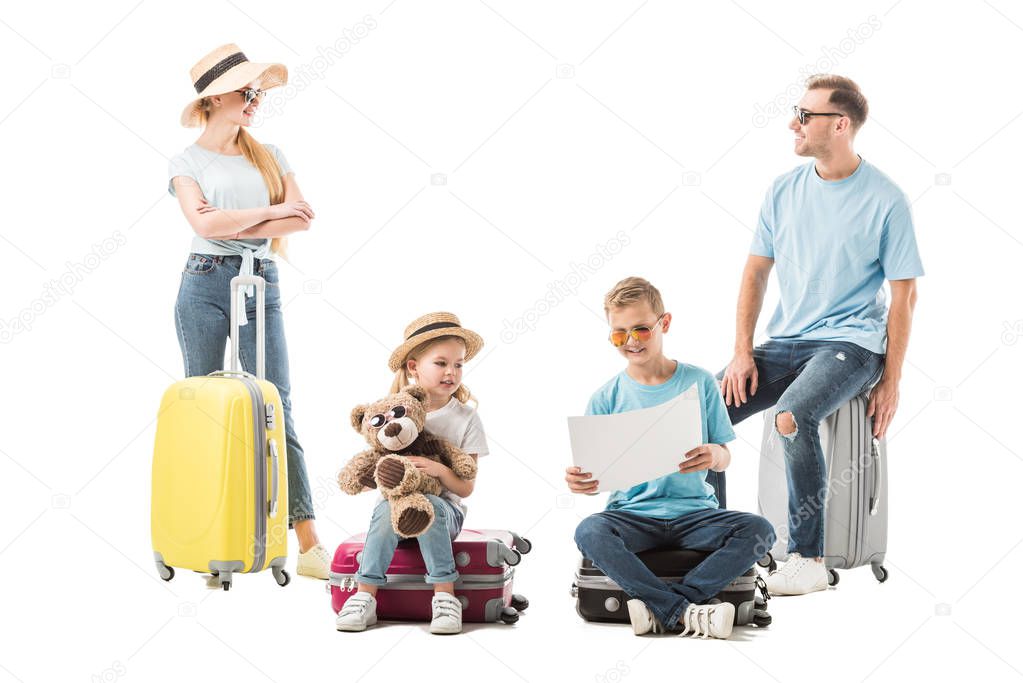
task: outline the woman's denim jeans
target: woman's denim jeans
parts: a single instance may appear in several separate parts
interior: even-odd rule
[[[175,307],[175,317],[178,340],[183,355],[185,376],[201,376],[223,369],[225,350],[230,328],[230,280],[239,274],[242,257],[193,254],[189,256],[183,273]],[[281,306],[277,266],[271,259],[256,259],[255,272],[266,280],[265,301],[266,379],[277,387],[283,405],[285,422],[289,502],[289,526],[301,521],[315,518],[303,451],[295,432],[291,409],[289,367]],[[247,298],[248,324],[240,328],[239,353],[243,369],[255,374],[256,349],[255,344],[256,297]]]

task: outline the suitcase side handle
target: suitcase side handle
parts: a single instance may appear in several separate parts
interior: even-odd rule
[[[874,477],[870,503],[869,514],[873,516],[877,514],[880,501],[881,475],[880,458],[880,448],[879,441],[876,437],[872,437],[871,444],[871,450],[872,466]]]
[[[276,516],[278,508],[279,486],[279,477],[278,473],[279,463],[278,448],[277,450],[276,440],[271,438],[269,441],[269,455],[271,462],[271,490],[268,511],[269,517]]]
[[[240,275],[232,278],[230,283],[231,297],[230,324],[231,352],[231,370],[241,370],[239,351],[240,342],[239,337],[239,321],[244,313],[245,297],[242,287],[254,286],[256,291],[256,377],[265,380],[265,279],[259,276],[244,276]]]
[[[242,370],[219,370],[211,373],[207,376],[228,377],[236,376],[245,377],[251,377],[253,376],[249,373]]]

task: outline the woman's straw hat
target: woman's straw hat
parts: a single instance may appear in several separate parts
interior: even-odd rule
[[[258,78],[262,81],[261,89],[266,90],[287,83],[288,71],[284,65],[273,63],[251,63],[235,44],[226,44],[209,53],[191,68],[190,77],[198,96],[186,106],[181,115],[181,124],[186,127],[196,127],[200,125],[200,102],[205,97],[228,93],[242,88]]]
[[[457,316],[447,312],[436,312],[419,317],[407,326],[405,330],[405,340],[391,355],[389,361],[390,371],[395,372],[402,367],[409,352],[423,342],[443,336],[457,336],[463,339],[466,347],[465,360],[467,361],[477,354],[483,345],[483,340],[478,334],[462,327]]]

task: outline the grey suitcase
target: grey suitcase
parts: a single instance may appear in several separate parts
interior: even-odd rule
[[[866,418],[867,396],[861,395],[852,399],[821,423],[819,433],[828,472],[828,484],[824,503],[825,521],[825,563],[829,570],[829,585],[838,583],[837,569],[848,569],[869,564],[878,582],[884,582],[889,574],[883,565],[887,543],[887,473],[886,442],[873,438],[870,418]],[[771,558],[783,560],[787,557],[788,531],[788,492],[785,460],[781,438],[774,426],[776,409],[764,411],[764,429],[759,469],[758,512],[773,524],[777,533],[777,541],[766,562],[772,564]]]

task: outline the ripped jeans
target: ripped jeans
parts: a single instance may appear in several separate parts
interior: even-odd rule
[[[789,499],[789,536],[788,551],[807,557],[822,557],[824,553],[824,505],[827,487],[827,468],[818,431],[819,423],[852,398],[868,390],[881,376],[885,357],[850,342],[785,340],[772,339],[752,351],[758,374],[758,391],[748,401],[745,405],[727,407],[730,419],[734,426],[751,415],[776,405],[777,413],[791,413],[796,430],[781,437],[785,457]],[[723,376],[723,369],[718,375],[719,381]]]

